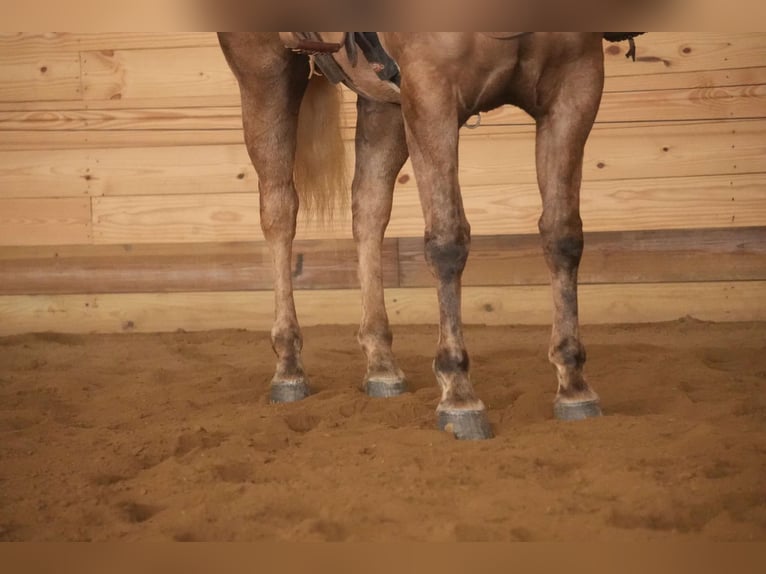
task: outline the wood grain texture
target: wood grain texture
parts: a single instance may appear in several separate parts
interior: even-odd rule
[[[91,166],[95,165],[92,154],[86,150],[50,150],[46,151],[0,151],[0,198],[30,198],[84,196],[91,193]]]
[[[242,123],[240,106],[212,106],[141,108],[132,107],[125,109],[101,106],[95,110],[92,106],[86,108],[84,104],[80,107],[66,109],[46,110],[41,106],[31,110],[0,110],[0,131],[85,130],[240,130]]]
[[[601,125],[595,128],[585,150],[584,180],[607,179],[627,179],[646,176],[646,167],[651,165],[652,175],[657,177],[730,173],[747,173],[763,171],[764,164],[759,133],[766,125],[762,119],[757,120],[729,121],[672,122],[651,124],[633,123]],[[494,128],[490,126],[486,133],[494,138],[506,133],[511,146],[517,145],[523,134],[523,128]],[[499,148],[487,146],[486,151],[490,152]]]
[[[154,109],[153,115],[167,115],[178,124],[179,116],[189,115],[191,121],[199,121],[199,115],[205,115],[208,127],[213,115],[205,108],[217,108],[223,110],[225,126],[230,126],[233,116],[239,114],[240,100],[237,90],[230,93],[211,95],[172,96],[156,93],[148,97],[133,97],[127,100],[88,100],[26,101],[0,102],[0,112],[8,114],[0,125],[7,129],[32,129],[29,125],[7,123],[12,118],[18,122],[32,120],[38,128],[45,118],[38,115],[23,115],[29,112],[48,112],[54,116],[60,112],[88,110],[95,113],[97,117],[75,114],[61,118],[71,122],[88,122],[88,126],[113,130],[117,123],[130,121],[132,126],[139,125],[141,110]],[[740,91],[748,98],[747,89],[766,84],[766,66],[745,68],[730,68],[719,70],[705,70],[668,74],[639,74],[635,76],[606,76],[603,101],[613,108],[619,108],[621,103],[635,99],[628,92],[660,91],[665,93],[655,99],[677,101],[686,97],[703,103],[708,99],[716,100],[737,98]],[[344,121],[347,127],[352,128],[355,122],[356,94],[343,87],[342,92]],[[621,116],[606,116],[603,109],[596,122],[626,120]],[[646,115],[646,106],[640,106],[639,111],[626,110],[631,114]],[[715,106],[705,106],[702,111],[708,114],[715,114]],[[514,121],[531,121],[519,112]],[[75,126],[79,123],[67,124],[52,123],[53,128],[61,128],[67,125]],[[736,112],[739,101],[726,101]],[[715,88],[728,88],[725,93],[712,90]],[[493,117],[487,117],[488,122],[494,121]],[[641,100],[632,104],[641,105]]]
[[[606,283],[655,283],[693,281],[766,280],[766,227],[755,228],[628,231],[586,233],[584,253],[579,272],[579,284]],[[529,285],[548,285],[550,281],[538,235],[476,236],[472,238],[470,255],[463,277],[463,284],[470,286]],[[435,282],[424,261],[422,239],[402,238],[399,243],[401,287],[433,286]]]
[[[763,117],[766,106],[766,86],[762,84],[748,85],[697,87],[685,89],[659,89],[604,93],[596,120],[597,123],[627,122],[649,122],[691,120],[729,119]],[[511,106],[504,106],[482,115],[482,125],[522,125],[535,123],[528,115],[519,109]]]
[[[206,32],[87,32],[80,33],[74,32],[0,32],[0,51],[10,51],[26,53],[70,52],[117,49],[137,49],[193,47],[205,46],[214,47],[218,45],[216,33]]]
[[[605,93],[656,90],[682,90],[720,87],[760,85],[766,83],[766,68],[762,64],[752,67],[738,67],[738,62],[731,62],[732,66],[722,69],[708,69],[668,73],[637,73],[631,75],[623,76],[611,75],[608,61],[604,89]]]
[[[762,136],[766,123],[763,119],[743,120],[678,121],[649,123],[633,122],[596,125],[586,148],[584,179],[608,179],[646,177],[645,164],[651,164],[654,176],[668,176],[755,172],[766,170],[766,145]],[[183,147],[218,145],[244,145],[242,129],[220,130],[61,130],[3,131],[0,140],[0,151],[114,148]],[[479,130],[461,130],[460,160],[462,172],[479,184],[495,181],[534,182],[534,125],[484,124]],[[353,141],[346,139],[347,148],[352,151]],[[411,173],[411,167],[407,163],[405,173]]]
[[[223,146],[192,146],[159,148],[113,149],[94,150],[90,155],[90,192],[94,195],[144,195],[203,194],[210,195],[237,192],[251,192],[257,189],[257,177],[243,145]]]
[[[211,95],[223,98],[219,103],[206,105],[232,105],[238,101],[236,86],[220,53],[214,34],[163,34],[141,33],[109,34],[3,34],[0,43],[8,52],[27,58],[50,54],[70,55],[82,52],[84,60],[82,72],[88,100],[98,99],[100,93],[107,102],[117,94],[128,102],[121,107],[134,106],[133,100],[150,99],[170,101],[182,98],[188,103]],[[605,44],[607,76],[606,92],[640,91],[650,89],[695,88],[763,84],[763,73],[756,70],[762,65],[765,41],[763,34],[678,33],[652,33],[639,39],[643,56],[635,64],[622,58],[628,44]],[[183,81],[173,82],[170,90],[154,92],[149,88],[159,80],[166,82],[169,78],[168,70],[174,70]],[[183,103],[175,101],[165,107],[179,108]],[[115,86],[124,86],[127,90],[115,90]],[[21,100],[33,100],[38,98],[15,98]],[[179,66],[189,68],[181,72]]]
[[[26,55],[13,52],[0,50],[0,101],[4,102],[79,99],[81,95],[80,88],[80,69],[78,54],[52,52],[38,55]]]
[[[230,243],[89,246],[65,246],[25,248],[0,248],[0,295],[19,294],[63,294],[239,291],[252,290],[271,290],[273,286],[271,255],[265,242]],[[327,241],[296,241],[293,247],[293,284],[296,289],[358,288],[356,247],[351,240]],[[398,240],[385,240],[383,247],[383,282],[386,287],[398,287]]]
[[[17,113],[46,111],[51,112],[98,110],[130,113],[136,110],[151,109],[184,110],[188,109],[221,108],[240,108],[240,97],[238,93],[214,96],[175,97],[163,97],[161,92],[150,97],[141,98],[102,100],[95,101],[79,99],[73,100],[0,102],[0,111]]]
[[[736,176],[588,182],[582,193],[582,216],[587,231],[601,231],[713,227],[742,227],[763,225],[766,220],[766,204],[763,199],[763,187],[766,183],[766,173]],[[257,193],[121,196],[93,198],[94,242],[99,243],[152,243],[175,242],[250,241],[263,239],[258,219],[259,199]],[[463,191],[465,210],[475,235],[536,234],[541,207],[536,184],[514,185],[466,186]],[[399,189],[395,195],[393,212],[387,233],[389,237],[422,237],[424,221],[415,189]],[[350,214],[345,211],[331,226],[300,217],[297,236],[301,239],[352,238]]]
[[[0,247],[0,295],[24,294],[126,293],[272,290],[271,254],[264,242],[229,243],[22,247]],[[592,233],[586,234],[586,247],[579,275],[580,284],[766,280],[766,227],[744,228]],[[465,286],[549,285],[549,277],[537,235],[474,236],[463,282]],[[294,243],[293,280],[295,289],[352,289],[358,287],[356,249],[352,240],[313,240]],[[383,249],[383,279],[385,287],[431,287],[436,284],[424,262],[422,238],[386,239]]]
[[[596,231],[745,226],[758,226],[766,223],[766,204],[763,191],[766,180],[765,174],[749,174],[736,176],[687,177],[585,182],[581,194],[581,211],[586,231]],[[509,184],[502,185],[463,185],[463,197],[467,216],[475,235],[535,234],[541,211],[541,202],[536,184]],[[423,224],[416,191],[410,178],[407,184],[399,187],[395,196],[393,213],[389,227],[388,235],[402,237],[422,236]]]
[[[0,297],[0,335],[47,331],[83,333],[92,332],[145,332],[231,328],[270,330],[273,320],[272,293],[256,292],[84,295],[25,295]],[[580,289],[580,316],[583,324],[667,321],[689,316],[700,320],[719,321],[766,320],[766,281],[653,284],[589,285]],[[549,288],[541,286],[505,286],[501,287],[467,287],[464,291],[463,315],[466,324],[550,324],[551,300]],[[296,304],[302,326],[324,324],[357,324],[360,316],[359,292],[355,290],[297,291]],[[434,324],[438,319],[435,291],[427,288],[388,289],[386,299],[392,323],[396,325],[421,323]]]
[[[688,316],[701,320],[724,321],[763,320],[766,316],[766,282],[727,282],[597,285],[584,285],[578,290],[580,320],[582,324],[651,322],[672,320]],[[463,320],[468,324],[549,324],[552,316],[552,299],[549,286],[502,286],[498,287],[466,287],[463,291]],[[438,323],[438,308],[434,289],[411,288],[387,291],[387,303],[392,324]]]
[[[646,178],[649,165],[653,177],[665,177],[766,172],[766,141],[762,136],[766,128],[766,119],[721,121],[607,124],[595,127],[586,148],[583,176],[585,181],[596,180]],[[199,154],[192,148],[203,145],[240,145],[237,162],[246,162],[241,130],[192,130],[188,131],[162,130],[107,131],[5,132],[0,140],[0,151],[69,149],[169,147],[184,148],[191,163]],[[532,126],[487,126],[474,131],[463,129],[460,150],[461,177],[464,185],[488,185],[500,183],[531,183],[536,181],[534,158],[534,130]],[[407,162],[402,173],[412,176],[411,165]],[[353,157],[352,142],[347,140],[348,158]],[[142,152],[136,151],[138,162]]]
[[[257,194],[221,194],[215,195],[123,197],[93,197],[94,243],[244,241],[253,239],[259,226],[258,214],[259,212]],[[128,237],[136,240],[126,241]]]
[[[100,131],[84,130],[45,131],[38,130],[28,131],[9,130],[3,132],[0,141],[0,151],[23,150],[42,151],[64,149],[88,149],[127,148],[196,145],[244,145],[243,133],[241,129],[233,130],[104,130]]]
[[[669,177],[762,172],[766,170],[766,140],[762,137],[766,126],[766,120],[751,120],[687,122],[683,121],[651,124],[633,123],[600,125],[594,128],[586,146],[583,171],[583,181],[599,180],[645,178],[650,168],[652,177]],[[461,175],[473,184],[510,183],[530,183],[536,181],[534,157],[534,132],[532,126],[487,126],[480,136],[462,138],[460,156]]]
[[[217,45],[216,36],[210,33],[167,33],[82,34],[62,33],[43,34],[27,33],[5,33],[0,38],[0,52],[27,59],[55,55],[66,58],[83,54],[82,73],[86,99],[110,99],[118,95],[123,98],[157,97],[151,86],[167,88],[164,97],[180,96],[190,98],[208,95],[236,95],[236,86]],[[607,90],[629,91],[648,89],[660,84],[668,88],[679,83],[671,78],[691,73],[760,67],[766,56],[766,39],[762,33],[655,33],[639,37],[639,59],[634,63],[623,58],[628,43],[605,44],[607,78]],[[35,100],[35,90],[27,85],[13,100]],[[64,93],[54,96],[51,91],[44,99],[79,99],[77,94],[67,97]],[[680,85],[697,87],[699,82],[686,82]]]
[[[212,193],[255,190],[254,172],[242,142],[220,145],[162,145],[180,142],[174,132],[137,131],[124,134],[131,144],[143,139],[135,134],[145,134],[146,146],[123,148],[126,141],[117,139],[124,132],[55,132],[50,134],[49,148],[57,148],[58,136],[66,136],[73,147],[86,146],[79,150],[40,149],[23,152],[0,151],[0,186],[7,197],[51,196],[51,180],[61,177],[62,195],[82,192],[84,182],[89,193],[134,195],[158,193],[169,194],[208,190]],[[654,177],[754,173],[766,173],[766,141],[762,136],[766,121],[741,121],[665,124],[637,127],[632,125],[595,128],[586,151],[584,181],[644,179],[649,171]],[[505,184],[509,186],[536,182],[533,133],[520,126],[513,133],[463,138],[460,159],[462,184],[466,189]],[[415,192],[412,167],[408,162],[401,172],[399,189]],[[349,141],[347,150],[350,162],[354,152]],[[0,140],[0,149],[12,140]]]
[[[37,102],[22,109],[0,109],[0,131],[77,130],[235,130],[241,129],[241,112],[238,95],[226,96],[196,96],[192,99],[176,96],[168,102],[158,98],[145,98],[62,104]],[[678,89],[659,89],[604,93],[596,123],[687,120],[737,119],[763,116],[763,111],[766,106],[766,86],[762,83],[753,85],[715,85]],[[526,113],[512,106],[505,106],[481,115],[483,125],[531,125],[534,121]],[[356,119],[355,99],[346,95],[343,111],[344,123],[349,129],[355,125]],[[348,128],[345,132],[347,137],[354,137]]]
[[[217,47],[168,48],[153,50],[117,50],[85,51],[80,53],[82,71],[83,97],[87,100],[106,100],[154,97],[159,93],[166,97],[182,96],[189,97],[232,94],[237,92],[237,83],[224,58],[222,51]]]
[[[765,53],[763,33],[687,32],[651,32],[637,39],[639,60],[635,63],[626,60],[624,55],[628,47],[627,42],[612,44],[604,42],[610,72],[615,75],[635,75],[637,67],[645,74],[659,72],[664,74],[677,73],[683,68],[706,69],[716,66],[725,68],[732,67],[732,62],[749,63]],[[124,49],[142,49],[200,47],[216,48],[218,44],[215,32],[134,32],[39,33],[31,32],[1,32],[0,37],[0,51],[33,52],[68,51]]]
[[[91,238],[90,203],[87,198],[65,198],[61,199],[0,199],[0,245],[37,245],[90,243]]]
[[[219,146],[182,146],[70,150],[0,151],[0,188],[4,197],[39,197],[81,195],[154,195],[244,193],[257,191],[257,177],[244,145],[223,145]]]
[[[664,75],[703,70],[716,70],[762,66],[766,58],[766,35],[760,32],[682,32],[678,33],[662,32],[650,32],[636,39],[637,49],[637,61],[633,62],[625,56],[628,46],[627,42],[612,44],[605,43],[605,68],[608,76],[631,76],[656,74]]]

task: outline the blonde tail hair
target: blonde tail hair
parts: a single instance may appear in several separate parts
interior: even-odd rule
[[[340,88],[332,84],[323,77],[314,75],[310,80],[302,101],[299,114],[294,175],[295,185],[300,198],[303,212],[310,217],[316,217],[320,222],[331,223],[338,210],[347,207],[348,201],[347,170],[345,148],[341,131],[341,110],[342,100]]]

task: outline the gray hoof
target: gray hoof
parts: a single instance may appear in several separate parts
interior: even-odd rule
[[[398,396],[407,392],[406,382],[402,380],[393,382],[370,380],[368,380],[365,385],[365,391],[368,396],[376,398],[386,398]]]
[[[485,410],[437,410],[437,424],[439,429],[454,434],[455,438],[462,440],[479,440],[492,438],[493,434]]]
[[[286,382],[271,383],[269,399],[271,403],[282,403],[295,402],[304,399],[310,395],[310,391],[308,385],[303,381],[290,381]]]
[[[599,401],[595,400],[587,400],[589,401],[569,402],[556,401],[554,404],[554,415],[556,419],[569,421],[574,420],[583,420],[589,418],[602,416],[601,410],[599,406]]]

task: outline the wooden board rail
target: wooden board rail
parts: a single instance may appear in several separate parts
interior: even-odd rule
[[[43,248],[0,248],[0,295],[31,294],[208,292],[269,290],[273,287],[270,255],[264,242],[234,243],[89,246],[59,246]],[[743,228],[588,233],[580,277],[581,284],[619,283],[643,283],[766,280],[766,227]],[[469,286],[548,285],[549,279],[537,235],[474,236],[468,264],[464,276],[464,284]],[[296,241],[294,249],[293,276],[296,289],[352,289],[357,287],[356,250],[352,240]],[[386,287],[429,287],[434,283],[424,261],[422,239],[400,238],[385,240],[383,254],[383,279]]]
[[[227,292],[46,295],[18,295],[0,296],[0,335],[49,331],[80,333],[119,333],[222,329],[252,329],[268,331],[273,323],[273,294],[267,291]],[[766,281],[740,281],[736,282],[703,282],[582,285],[579,291],[581,324],[626,323],[668,321],[686,317],[706,321],[766,321]],[[501,325],[505,324],[550,325],[552,309],[551,295],[549,286],[468,287],[463,289],[463,319],[466,324]],[[296,306],[302,326],[337,324],[358,325],[361,312],[359,290],[304,290],[296,292]],[[393,288],[386,291],[387,306],[392,325],[437,324],[438,307],[434,288]],[[348,341],[353,345],[353,330]]]

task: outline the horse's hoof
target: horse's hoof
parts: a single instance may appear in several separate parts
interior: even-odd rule
[[[598,417],[602,414],[598,400],[589,400],[585,401],[571,402],[554,401],[554,415],[556,419],[568,421],[577,420],[583,420],[589,418]]]
[[[305,381],[287,381],[283,382],[271,383],[269,398],[271,403],[286,403],[299,401],[309,396],[310,392],[309,388]]]
[[[437,424],[439,429],[452,433],[458,440],[479,440],[493,438],[493,434],[485,410],[456,410],[437,410]]]
[[[403,380],[391,381],[367,380],[365,386],[366,394],[371,397],[378,398],[386,398],[398,396],[407,392],[406,382]]]

